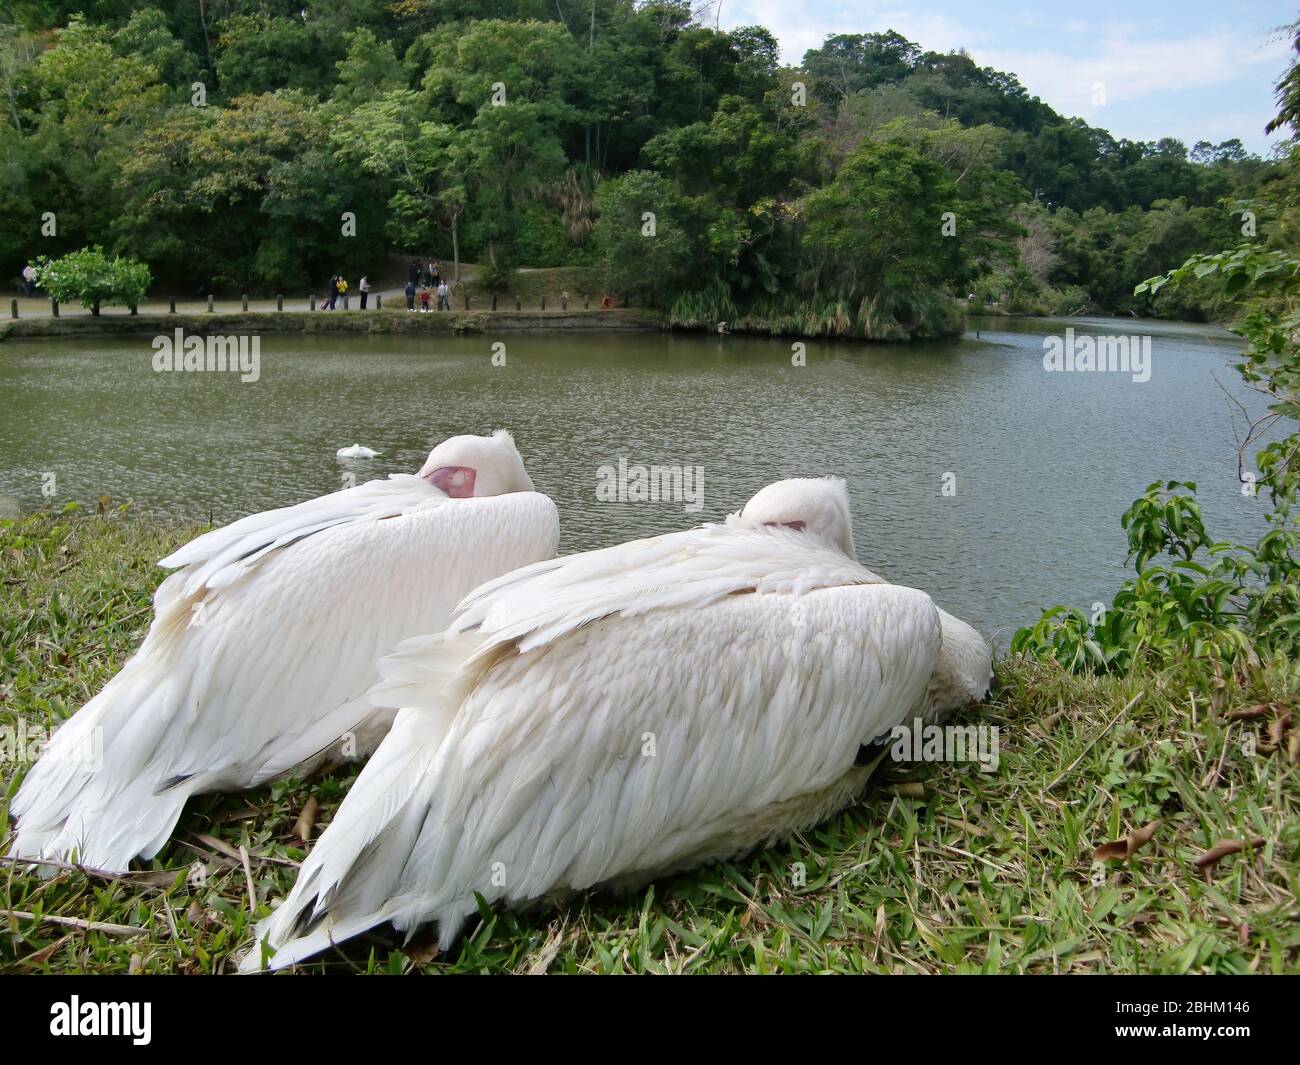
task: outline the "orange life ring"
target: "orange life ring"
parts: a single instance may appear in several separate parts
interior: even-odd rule
[[[611,295],[605,295],[601,301],[602,308],[609,309],[615,307],[616,303],[616,298]]]

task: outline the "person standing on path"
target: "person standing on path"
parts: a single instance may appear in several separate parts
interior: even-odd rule
[[[445,279],[441,279],[437,288],[437,308],[439,311],[446,310],[450,310],[449,297],[449,287]]]
[[[416,293],[416,286],[414,280],[408,280],[405,290],[406,302],[406,307],[408,311],[413,311]]]
[[[358,286],[360,293],[360,309],[364,310],[367,309],[367,304],[370,287],[368,280],[368,276],[363,274],[359,282]]]
[[[36,270],[29,262],[24,268],[22,272],[22,276],[24,283],[24,294],[29,297],[36,295],[37,289],[36,281],[37,275]]]

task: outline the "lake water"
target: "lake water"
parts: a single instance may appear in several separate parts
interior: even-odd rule
[[[769,480],[795,475],[841,474],[850,483],[859,559],[895,582],[916,585],[1005,645],[1011,631],[1057,601],[1081,605],[1108,599],[1123,577],[1122,512],[1150,481],[1174,477],[1199,481],[1206,520],[1220,537],[1248,537],[1261,529],[1265,502],[1243,496],[1236,480],[1232,405],[1220,385],[1258,412],[1261,398],[1242,387],[1232,366],[1236,339],[1212,326],[1093,319],[1019,320],[976,318],[961,339],[903,345],[809,342],[806,367],[792,367],[790,340],[637,333],[444,337],[271,335],[261,338],[261,380],[245,384],[233,373],[153,373],[150,337],[0,343],[0,492],[31,508],[42,504],[42,475],[57,475],[57,502],[110,496],[148,514],[191,522],[228,520],[337,489],[349,469],[365,477],[418,469],[431,445],[450,434],[511,428],[538,488],[553,496],[561,511],[564,553],[719,519]],[[1045,373],[1043,339],[1070,324],[1078,332],[1152,335],[1152,378],[1136,384],[1127,373]],[[686,514],[681,503],[599,502],[596,470],[623,457],[630,463],[703,466],[704,510]],[[334,450],[356,442],[383,452],[372,462],[339,463]],[[506,366],[492,366],[491,343],[506,343]]]

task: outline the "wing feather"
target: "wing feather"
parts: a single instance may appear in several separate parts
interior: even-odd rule
[[[55,735],[46,754],[31,770],[12,807],[20,823],[14,853],[64,858],[75,847],[87,863],[103,868],[124,868],[134,854],[165,839],[188,793],[255,786],[320,757],[345,732],[368,727],[376,708],[363,696],[377,677],[375,662],[401,639],[445,625],[457,600],[479,581],[553,553],[558,541],[558,514],[549,498],[533,493],[420,504],[400,478],[363,486],[355,516],[291,542],[286,521],[253,522],[242,532],[216,537],[200,550],[173,554],[212,575],[212,582],[185,569],[166,582],[195,582],[195,591],[161,597],[157,616],[140,650],[114,679]],[[96,733],[102,738],[102,756],[96,763],[71,756],[78,744]],[[238,560],[255,543],[259,561],[251,568]],[[377,484],[396,496],[382,506],[373,498]],[[314,528],[322,522],[307,521],[296,529]]]
[[[521,651],[532,651],[600,618],[615,615],[631,617],[662,609],[699,609],[735,593],[800,593],[816,588],[884,582],[831,545],[807,534],[782,527],[743,527],[732,518],[725,524],[708,524],[695,529],[627,543],[529,566],[483,585],[463,600],[452,626],[455,631],[479,630],[493,637],[486,647],[517,643]]]
[[[314,534],[339,525],[374,521],[406,514],[418,508],[445,502],[447,495],[423,479],[409,474],[391,474],[387,480],[376,480],[287,507],[254,514],[195,538],[159,562],[163,568],[188,570],[174,588],[185,597],[205,587],[215,589],[229,586],[272,552],[288,547]]]
[[[854,584],[808,591],[723,597],[703,608],[665,608],[641,615],[608,614],[530,651],[499,647],[497,633],[446,634],[407,652],[414,658],[388,667],[408,705],[308,859],[290,898],[259,932],[280,947],[277,967],[310,954],[324,927],[361,928],[387,920],[406,930],[434,917],[446,942],[474,907],[474,894],[515,904],[632,875],[653,875],[754,847],[825,811],[813,798],[851,774],[859,744],[906,719],[924,696],[941,640],[938,610],[925,593],[894,585]]]

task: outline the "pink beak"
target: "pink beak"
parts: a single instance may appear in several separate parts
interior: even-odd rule
[[[801,520],[797,521],[783,523],[775,522],[765,522],[764,524],[768,526],[780,525],[789,528],[799,531],[802,531],[805,527],[805,522]]]
[[[474,495],[476,471],[473,467],[449,466],[436,469],[423,476],[426,480],[452,498],[468,498]]]

